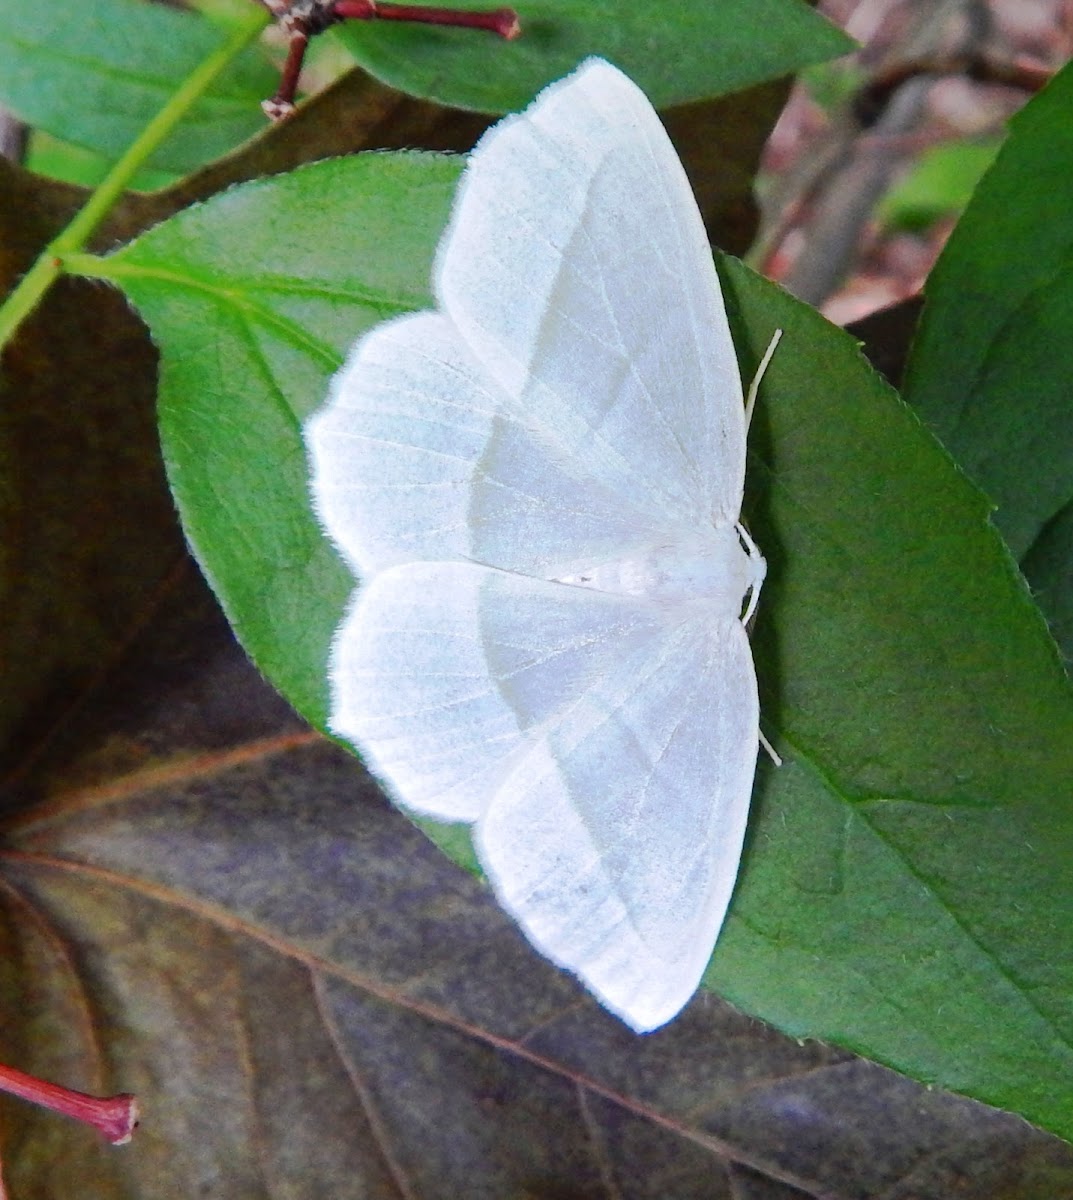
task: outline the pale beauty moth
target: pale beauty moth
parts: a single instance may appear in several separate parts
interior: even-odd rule
[[[544,955],[576,974],[606,1007],[639,1032],[672,1019],[697,988],[724,920],[741,856],[760,734],[757,687],[746,629],[765,574],[765,560],[740,522],[749,409],[746,404],[713,258],[688,180],[656,113],[640,90],[611,64],[593,58],[486,133],[470,157],[433,270],[436,309],[387,321],[360,338],[306,430],[317,514],[360,583],[333,644],[330,728],[355,746],[396,803],[417,815],[472,823],[478,857],[501,902]]]

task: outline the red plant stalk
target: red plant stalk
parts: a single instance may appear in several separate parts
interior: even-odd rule
[[[379,19],[404,21],[479,29],[494,33],[507,40],[515,39],[521,31],[517,14],[514,10],[506,7],[493,10],[468,11],[430,6],[389,3],[376,0],[336,0],[331,9],[340,19]]]
[[[309,38],[322,32],[333,24],[349,19],[368,20],[379,19],[475,29],[493,33],[509,41],[520,35],[520,25],[516,12],[510,8],[468,11],[436,6],[399,4],[372,0],[261,0],[289,35],[288,55],[276,94],[261,105],[271,120],[279,120],[294,112],[294,99]]]
[[[90,1095],[42,1080],[11,1067],[0,1064],[0,1090],[95,1127],[112,1144],[122,1144],[130,1141],[138,1120],[137,1102],[133,1095],[123,1094],[103,1098]]]

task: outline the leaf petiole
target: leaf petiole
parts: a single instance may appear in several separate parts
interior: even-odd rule
[[[0,1065],[0,1091],[8,1093],[94,1127],[112,1144],[123,1144],[130,1141],[138,1120],[138,1111],[135,1096],[124,1093],[109,1097],[97,1097],[48,1082],[6,1065]]]
[[[260,0],[288,34],[289,41],[287,57],[275,95],[261,104],[265,114],[275,122],[292,114],[300,74],[309,40],[332,25],[345,20],[388,20],[483,30],[497,35],[506,40],[513,40],[520,35],[520,24],[516,11],[507,7],[491,10],[462,10],[438,6],[401,4],[378,0]]]

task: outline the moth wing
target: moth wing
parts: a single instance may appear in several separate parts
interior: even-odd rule
[[[409,563],[383,571],[358,593],[336,636],[330,663],[332,731],[358,745],[370,767],[404,808],[441,819],[474,821],[484,811],[515,765],[537,745],[544,727],[558,724],[623,655],[659,636],[662,614],[634,600],[465,563]]]
[[[731,898],[745,832],[757,754],[759,701],[746,633],[738,620],[711,622],[703,612],[677,623],[665,622],[619,656],[610,670],[579,693],[574,703],[536,730],[529,752],[515,764],[476,825],[478,855],[502,903],[545,956],[577,974],[603,1004],[639,1032],[653,1029],[671,1019],[694,993],[708,963]]]
[[[333,382],[328,403],[306,424],[305,435],[311,459],[313,499],[321,521],[360,579],[403,562],[469,560],[548,578],[559,577],[666,536],[666,523],[605,488],[586,474],[584,465],[563,456],[544,433],[512,406],[445,317],[427,311],[384,323],[362,338]]]
[[[667,545],[677,531],[738,518],[746,447],[741,385],[718,282],[688,181],[645,96],[614,68],[595,59],[488,134],[474,153],[440,249],[435,283],[440,310],[386,323],[361,340],[334,384],[330,404],[307,425],[318,512],[357,573],[367,579],[337,635],[332,658],[332,728],[357,745],[403,806],[435,817],[476,821],[478,852],[502,900],[540,950],[577,974],[605,1004],[638,1030],[654,1028],[678,1012],[700,980],[730,900],[744,833],[757,747],[758,707],[751,655],[741,622],[697,603],[674,606],[549,581],[640,547]]]
[[[678,156],[647,98],[624,74],[595,58],[541,93],[527,110],[494,126],[473,151],[438,258],[434,287],[441,309],[518,410],[593,480],[609,491],[670,521],[735,520],[740,514],[745,461],[745,431],[741,382],[718,278],[699,211]]]

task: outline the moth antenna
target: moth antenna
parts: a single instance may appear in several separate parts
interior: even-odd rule
[[[783,333],[782,329],[777,329],[771,339],[748,389],[745,406],[745,424],[747,432],[750,426],[759,387],[781,338]]]

